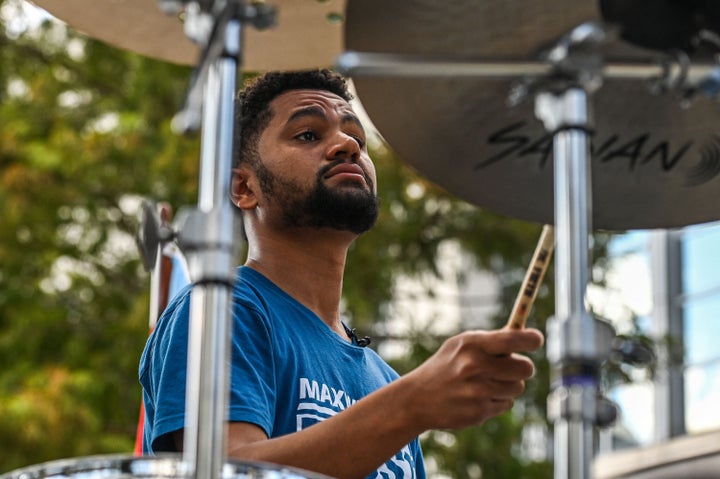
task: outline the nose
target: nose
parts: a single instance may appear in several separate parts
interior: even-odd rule
[[[327,152],[327,157],[329,161],[334,161],[341,159],[345,161],[358,162],[361,154],[361,146],[356,138],[343,132],[338,132],[333,138],[332,142]]]

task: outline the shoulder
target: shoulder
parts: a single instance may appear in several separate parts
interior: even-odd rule
[[[277,328],[294,328],[299,317],[312,315],[307,309],[274,283],[260,273],[248,267],[241,267],[238,271],[237,279],[233,295],[233,309],[236,319],[250,315]]]
[[[188,285],[180,291],[171,301],[161,315],[147,341],[141,357],[140,366],[141,375],[154,364],[162,360],[170,351],[184,351],[188,335],[189,300],[192,286]],[[176,343],[180,345],[179,349],[172,346]]]
[[[267,310],[270,299],[272,295],[272,285],[262,275],[247,267],[239,267],[233,290],[233,302],[236,306],[241,305],[260,310]]]

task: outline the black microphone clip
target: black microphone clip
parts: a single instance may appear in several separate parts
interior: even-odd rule
[[[362,347],[366,347],[370,345],[372,341],[369,336],[365,336],[362,338],[358,338],[355,328],[351,329],[347,328],[346,327],[347,333],[350,337],[358,346]]]

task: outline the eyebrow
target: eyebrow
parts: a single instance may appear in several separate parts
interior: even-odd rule
[[[309,107],[298,110],[291,114],[286,123],[289,124],[299,119],[307,117],[313,117],[326,120],[327,116],[325,112],[322,108],[313,106],[314,107]],[[359,119],[355,114],[349,113],[344,113],[341,118],[341,123],[352,123],[356,125],[364,131],[364,127]]]

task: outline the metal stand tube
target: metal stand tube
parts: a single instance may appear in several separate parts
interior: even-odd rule
[[[183,460],[187,463],[196,478],[210,479],[219,477],[224,463],[226,446],[225,422],[228,399],[229,353],[232,285],[234,281],[233,231],[234,213],[229,198],[233,135],[234,102],[241,23],[231,19],[224,30],[225,53],[210,66],[205,87],[203,109],[203,129],[199,188],[198,209],[189,213],[184,224],[180,238],[181,246],[187,253],[191,275],[195,286],[191,295],[185,432]]]
[[[409,78],[416,77],[426,78],[431,77],[510,78],[547,77],[555,73],[556,67],[547,61],[505,61],[449,60],[427,56],[411,56],[398,54],[374,53],[347,51],[338,56],[335,67],[341,72],[349,76],[366,77],[380,77],[384,76]],[[720,68],[717,63],[682,65],[674,58],[669,57],[661,61],[642,63],[630,63],[614,62],[601,65],[600,72],[605,79],[634,79],[646,81],[656,79],[668,84],[682,80],[682,84],[693,85],[715,79],[720,73]]]
[[[598,375],[599,353],[596,341],[596,324],[585,308],[585,292],[588,281],[588,252],[591,204],[588,134],[586,130],[589,120],[587,94],[582,88],[571,88],[559,94],[541,92],[536,99],[536,112],[550,132],[554,132],[556,264],[556,315],[548,329],[548,357],[552,366],[554,391],[548,407],[555,425],[555,479],[585,479],[590,477],[590,466],[593,449],[592,441],[597,409],[595,402],[598,392]]]

